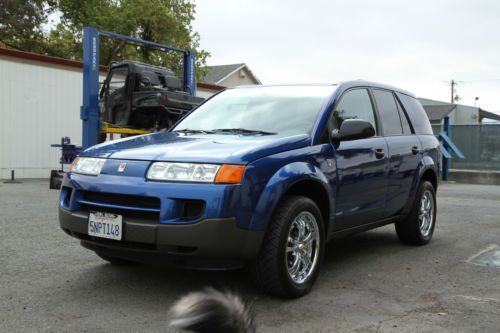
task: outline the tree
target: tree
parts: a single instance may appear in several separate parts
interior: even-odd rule
[[[81,61],[82,53],[82,34],[84,26],[92,26],[102,30],[108,31],[195,51],[198,69],[204,66],[209,53],[201,49],[199,45],[199,36],[192,28],[196,6],[189,0],[65,0],[52,1],[33,0],[22,2],[30,4],[39,11],[33,10],[37,15],[33,15],[32,25],[22,24],[24,29],[36,32],[41,45],[34,50],[29,43],[34,39],[27,34],[20,35],[23,42],[7,46]],[[100,47],[100,63],[106,65],[113,61],[118,61],[124,59],[133,59],[153,64],[169,67],[179,74],[181,70],[181,56],[177,53],[159,51],[154,48],[127,44],[128,42],[102,37]],[[59,16],[60,22],[54,27],[45,32],[42,27],[47,23],[47,13],[52,13]],[[10,0],[1,0],[9,2],[19,2]],[[198,71],[198,76],[204,75]],[[1,27],[4,21],[2,16]]]
[[[53,1],[39,0],[2,0],[0,3],[0,43],[7,47],[34,52],[45,53],[45,47],[47,42],[43,29],[43,24],[47,22],[47,17],[54,3]]]

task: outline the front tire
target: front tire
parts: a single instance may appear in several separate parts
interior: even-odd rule
[[[426,244],[431,240],[434,230],[436,219],[436,198],[434,186],[428,181],[422,181],[418,189],[412,209],[407,217],[397,222],[395,226],[397,235],[399,239],[402,243],[413,245],[422,245]]]
[[[287,196],[279,203],[274,212],[259,255],[252,267],[253,278],[257,287],[267,293],[293,298],[303,296],[309,292],[318,276],[324,250],[324,225],[321,213],[317,206],[311,199],[300,196]]]

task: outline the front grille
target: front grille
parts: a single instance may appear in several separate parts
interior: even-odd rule
[[[161,202],[159,198],[143,196],[109,193],[85,191],[81,191],[79,201],[81,211],[97,211],[118,214],[128,218],[158,222],[160,217],[160,212]]]
[[[123,209],[108,207],[86,204],[81,204],[80,210],[88,212],[91,211],[96,211],[100,212],[111,213],[121,215],[125,217],[133,219],[150,221],[157,222],[159,221],[160,213],[158,212],[138,211],[140,210]]]
[[[140,208],[155,208],[160,209],[161,203],[159,198],[143,196],[131,195],[118,194],[112,193],[94,192],[88,191],[82,191],[82,196],[84,200],[96,202],[101,203],[113,204],[118,205],[123,205]]]

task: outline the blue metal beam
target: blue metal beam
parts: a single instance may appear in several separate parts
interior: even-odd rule
[[[184,54],[183,70],[184,86],[184,90],[189,92],[193,97],[196,93],[196,85],[195,62],[195,55],[193,51],[185,53]]]
[[[442,140],[444,145],[454,153],[458,158],[463,159],[465,158],[461,151],[459,149],[453,142],[449,136],[444,132],[441,132],[439,135],[440,139]]]
[[[85,27],[83,41],[83,100],[80,115],[82,122],[82,147],[85,149],[98,143],[98,137],[101,126],[99,111],[99,31],[92,27]]]
[[[178,52],[189,53],[189,51],[183,49],[170,46],[161,44],[154,42],[144,40],[127,36],[110,32],[104,31],[99,31],[101,35],[110,37],[112,38],[126,40],[132,42],[159,48],[164,51],[174,51]]]
[[[83,100],[80,112],[80,117],[82,120],[82,148],[86,149],[98,143],[98,137],[102,125],[100,120],[99,107],[99,39],[100,35],[112,38],[125,40],[134,43],[155,47],[162,51],[174,51],[183,53],[183,74],[184,90],[194,96],[196,91],[195,56],[194,52],[166,45],[105,31],[101,31],[92,27],[84,27],[83,46]]]
[[[440,143],[439,148],[442,154],[445,159],[451,159],[452,157],[442,143]]]

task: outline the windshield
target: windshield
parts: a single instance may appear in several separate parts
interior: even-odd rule
[[[175,127],[172,131],[178,131],[198,133],[234,133],[275,134],[282,134],[291,135],[309,133],[322,107],[336,88],[332,86],[271,86],[269,87],[241,88],[227,90],[209,100],[190,114]]]

